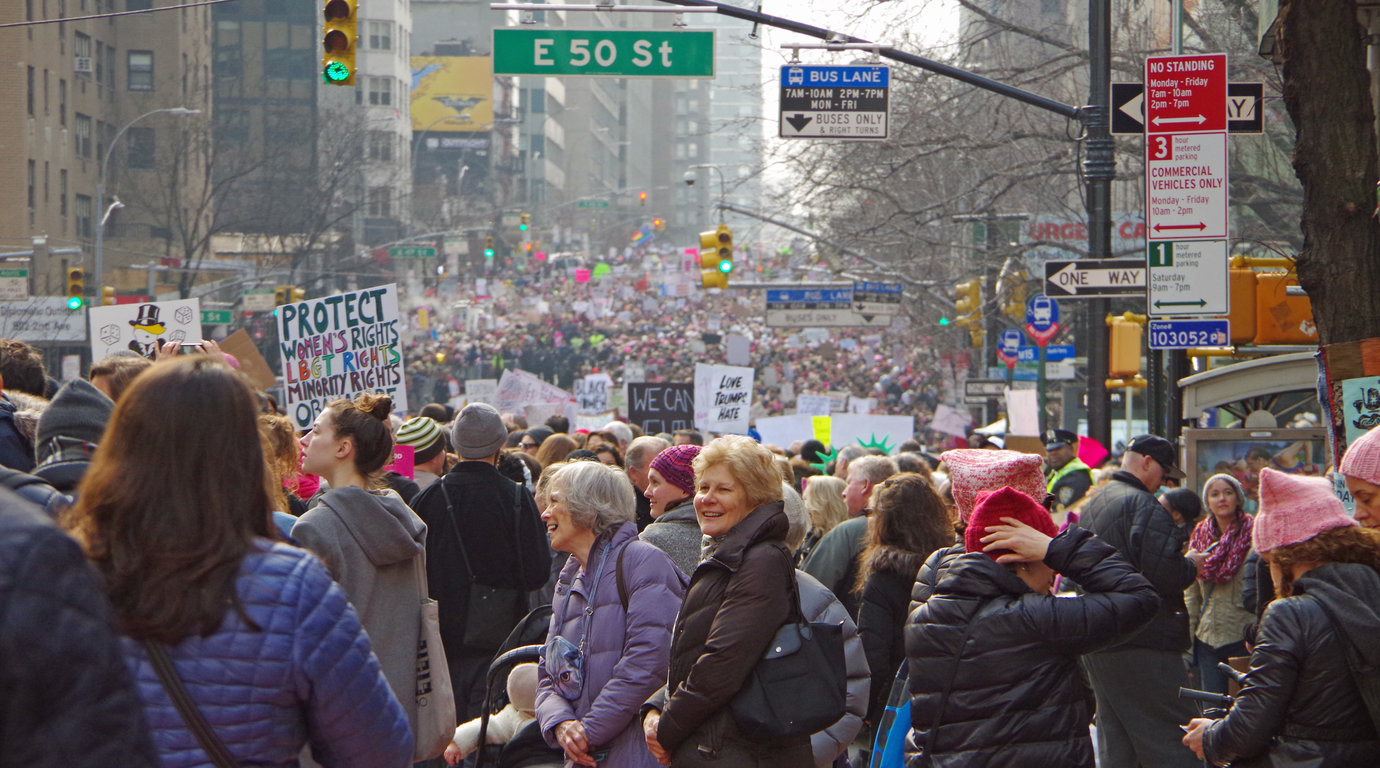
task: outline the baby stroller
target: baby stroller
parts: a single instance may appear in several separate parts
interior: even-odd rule
[[[513,738],[501,746],[489,746],[485,744],[490,716],[508,704],[505,683],[512,668],[518,664],[539,661],[548,629],[552,610],[548,604],[534,609],[523,618],[501,645],[487,672],[484,704],[481,716],[478,744],[474,760],[474,768],[562,768],[564,761],[564,750],[549,747],[541,733],[539,721],[534,720],[521,728]]]

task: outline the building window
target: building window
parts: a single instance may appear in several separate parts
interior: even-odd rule
[[[368,28],[368,48],[375,50],[392,50],[392,21],[370,21]]]
[[[77,60],[75,71],[79,74],[90,75],[95,65],[91,60],[92,52],[91,37],[77,31],[74,35],[73,56]]]
[[[113,90],[116,86],[116,49],[114,45],[111,45],[106,48],[106,58],[105,69],[107,80],[107,85]]]
[[[135,10],[147,10],[152,8],[152,0],[126,0],[126,10],[134,11]]]
[[[60,78],[59,83],[59,108],[60,126],[67,126],[67,113],[66,109],[67,103],[67,82],[65,78]]]
[[[151,127],[137,126],[129,129],[126,140],[128,148],[128,156],[127,163],[130,168],[139,169],[152,169],[155,165],[155,129]]]
[[[391,214],[391,190],[386,187],[378,187],[369,189],[368,196],[368,216],[378,218],[388,218]]]
[[[93,237],[93,206],[91,197],[84,195],[75,195],[76,236],[88,238]]]
[[[64,219],[68,214],[68,169],[60,169],[60,185],[59,196],[60,214]]]
[[[92,147],[92,121],[90,117],[80,113],[75,113],[75,143],[77,157],[90,158]]]
[[[100,41],[96,41],[95,54],[93,64],[94,64],[95,78],[97,84],[104,84],[104,68],[106,56],[104,44]]]
[[[128,51],[128,64],[127,87],[129,91],[154,91],[154,63],[152,51]]]
[[[35,67],[27,67],[27,112],[30,117],[35,115]]]
[[[27,191],[28,201],[28,206],[32,211],[36,206],[36,161],[31,158],[28,162],[28,187]]]
[[[46,206],[50,201],[50,165],[49,161],[45,161],[44,165],[43,180],[43,200]]]
[[[390,106],[392,102],[393,79],[385,77],[368,77],[369,99],[369,104],[377,106]]]
[[[374,131],[370,133],[369,150],[369,158],[374,161],[389,162],[393,160],[395,138],[391,132],[383,131]]]

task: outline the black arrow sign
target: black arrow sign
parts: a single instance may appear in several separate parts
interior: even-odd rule
[[[795,130],[798,133],[804,129],[809,123],[813,121],[813,117],[807,117],[802,114],[796,114],[786,119],[787,121]]]
[[[1178,302],[1169,302],[1160,300],[1156,300],[1154,303],[1155,308],[1178,306],[1197,306],[1201,308],[1206,306],[1206,300]]]

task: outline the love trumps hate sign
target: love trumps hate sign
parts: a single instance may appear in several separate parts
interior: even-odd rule
[[[391,284],[278,307],[276,311],[284,382],[285,410],[300,430],[308,428],[329,402],[338,399],[349,399],[365,392],[381,392],[392,397],[394,412],[407,411],[403,358],[400,350],[399,315],[396,285]]]

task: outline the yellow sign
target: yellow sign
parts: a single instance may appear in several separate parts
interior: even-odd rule
[[[446,133],[464,132],[468,133],[487,132],[493,129],[493,86],[492,61],[490,57],[413,57],[411,61],[412,75],[411,110],[413,130]]]

